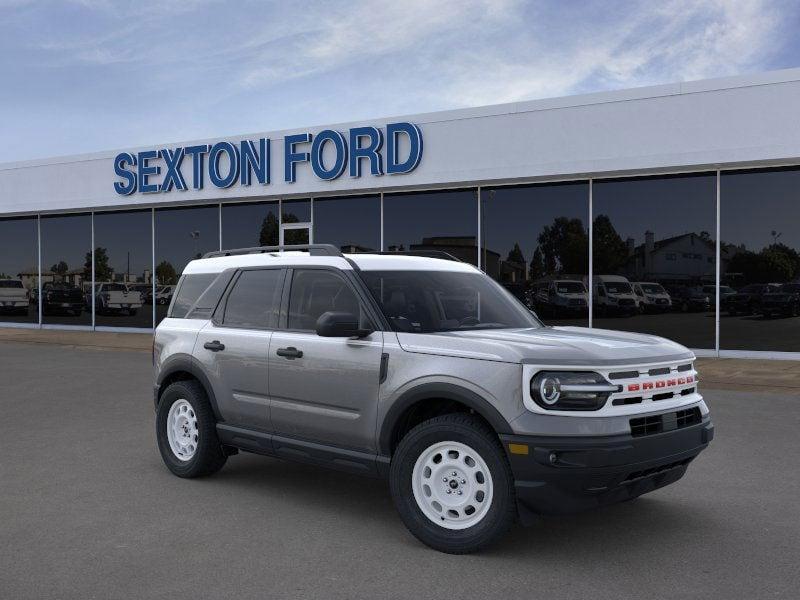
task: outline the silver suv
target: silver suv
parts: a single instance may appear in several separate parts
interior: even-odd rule
[[[535,515],[566,513],[631,499],[678,480],[714,436],[709,412],[698,390],[693,354],[680,345],[658,337],[585,328],[544,326],[523,304],[475,267],[447,257],[374,254],[345,255],[328,245],[242,249],[212,253],[187,265],[154,341],[156,425],[159,450],[168,468],[181,478],[208,475],[220,469],[229,456],[244,451],[306,462],[388,479],[394,503],[408,529],[425,544],[447,553],[475,552],[501,535],[518,518],[527,524]]]

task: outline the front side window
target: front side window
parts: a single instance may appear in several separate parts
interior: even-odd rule
[[[287,329],[311,331],[315,329],[317,321],[324,312],[342,312],[356,315],[363,324],[364,318],[359,301],[354,291],[342,277],[331,271],[320,269],[294,270],[291,287],[288,311]]]
[[[279,303],[280,290],[283,278],[281,269],[270,269],[266,270],[251,270],[243,271],[238,278],[226,302],[223,321],[226,326],[261,329],[271,327],[275,320]]]
[[[361,274],[388,320],[397,331],[420,333],[429,333],[462,330],[541,327],[541,325],[525,307],[499,285],[486,276],[478,273],[443,271],[365,271]]]

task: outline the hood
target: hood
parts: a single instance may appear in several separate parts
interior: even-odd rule
[[[398,341],[403,349],[410,352],[516,363],[599,366],[690,359],[694,357],[691,351],[677,343],[655,336],[607,330],[575,327],[544,327],[540,328],[460,331],[426,334],[397,333]]]

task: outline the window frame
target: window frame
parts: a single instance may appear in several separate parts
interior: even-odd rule
[[[233,329],[245,331],[275,331],[280,320],[280,313],[283,290],[285,285],[287,268],[279,265],[271,266],[259,266],[238,268],[231,278],[219,302],[214,310],[211,320],[215,327],[229,329]],[[224,319],[229,298],[243,273],[247,271],[281,271],[274,298],[277,310],[271,310],[268,325],[261,327],[244,327],[240,325],[225,324]],[[276,322],[276,312],[279,314]]]
[[[294,274],[295,271],[302,271],[321,270],[333,272],[336,276],[340,277],[356,296],[362,311],[364,311],[368,326],[375,331],[389,331],[387,322],[377,316],[376,308],[372,303],[364,284],[355,274],[349,271],[326,265],[297,265],[287,268],[284,278],[283,292],[281,298],[278,325],[275,329],[286,332],[316,334],[315,329],[300,329],[288,327],[289,303]]]

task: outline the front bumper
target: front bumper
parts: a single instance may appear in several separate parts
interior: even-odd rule
[[[578,512],[631,499],[674,482],[682,477],[688,465],[713,440],[714,430],[710,419],[707,415],[699,424],[663,433],[638,437],[629,435],[603,436],[540,436],[500,435],[515,478],[516,493],[523,522],[532,514],[562,514]]]

